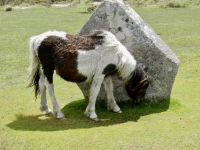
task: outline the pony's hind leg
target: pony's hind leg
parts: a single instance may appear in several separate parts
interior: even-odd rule
[[[52,113],[47,104],[46,94],[45,79],[43,72],[40,77],[39,84],[39,86],[41,97],[40,109],[41,111],[45,111],[46,116],[47,115],[50,115]]]
[[[108,99],[107,105],[107,109],[110,110],[111,110],[118,113],[122,113],[122,112],[116,102],[113,94],[113,85],[111,76],[109,76],[105,78],[103,82],[104,86],[107,96],[107,101]]]
[[[64,115],[61,111],[56,100],[54,93],[54,88],[53,83],[48,83],[50,82],[46,79],[48,78],[45,78],[45,85],[51,98],[53,105],[53,109],[55,117],[59,119],[64,120],[66,119]]]

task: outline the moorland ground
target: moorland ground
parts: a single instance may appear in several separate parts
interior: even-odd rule
[[[98,122],[94,122],[88,119],[83,113],[87,104],[76,84],[65,82],[56,75],[54,75],[55,93],[59,104],[67,119],[64,121],[57,120],[52,116],[46,117],[43,113],[39,111],[39,99],[35,100],[33,90],[24,88],[27,84],[26,77],[29,75],[27,70],[29,63],[28,41],[31,36],[39,34],[48,30],[63,30],[69,33],[77,33],[92,14],[80,13],[88,7],[84,5],[77,5],[79,6],[65,8],[45,7],[39,6],[24,10],[16,9],[10,12],[5,12],[4,7],[0,7],[0,103],[0,149],[48,149],[52,150],[59,149],[125,149],[123,150],[132,149],[169,149],[178,150],[183,149],[198,150],[200,147],[200,115],[199,110],[200,104],[199,85],[200,69],[200,39],[199,35],[200,31],[200,10],[198,6],[183,8],[166,8],[150,7],[134,8],[137,13],[150,25],[171,48],[180,60],[181,64],[172,90],[171,99],[163,101],[159,103],[152,103],[146,102],[138,106],[132,106],[122,103],[119,104],[123,112],[122,114],[117,114],[107,111],[105,104],[97,103],[97,114],[101,120]],[[48,98],[49,105],[52,109],[51,100]]]

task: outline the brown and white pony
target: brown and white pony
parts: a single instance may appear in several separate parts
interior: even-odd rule
[[[54,69],[61,78],[67,81],[76,82],[91,82],[91,86],[89,99],[89,103],[86,109],[85,114],[93,120],[97,120],[97,116],[95,112],[95,107],[96,99],[102,83],[104,85],[108,100],[107,104],[109,110],[120,113],[121,111],[115,100],[113,93],[112,74],[118,73],[124,81],[128,95],[133,99],[139,102],[143,101],[149,83],[146,70],[138,66],[135,59],[130,53],[116,38],[112,33],[104,30],[95,30],[91,35],[71,35],[64,32],[53,31],[49,31],[39,35],[31,37],[30,42],[30,65],[29,69],[30,73],[28,87],[35,86],[35,97],[40,91],[41,97],[41,104],[40,109],[48,114],[52,113],[47,104],[46,95],[46,88],[52,100],[54,113],[56,118],[65,119],[64,115],[61,111],[54,96],[53,77]]]

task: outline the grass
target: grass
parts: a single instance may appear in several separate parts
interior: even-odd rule
[[[83,150],[104,149],[119,149],[123,150],[148,149],[169,149],[178,150],[183,149],[198,150],[200,147],[200,117],[199,110],[200,104],[199,85],[200,68],[199,70],[200,58],[200,40],[199,36],[200,30],[200,22],[199,17],[200,11],[199,7],[191,7],[183,9],[141,8],[135,9],[139,14],[161,37],[171,48],[176,54],[181,62],[178,74],[175,81],[170,100],[165,100],[159,103],[154,103],[146,102],[138,106],[133,105],[130,103],[119,103],[123,113],[117,114],[107,111],[104,103],[97,103],[97,114],[101,120],[98,122],[94,122],[85,117],[83,113],[87,104],[83,98],[82,94],[76,85],[64,81],[55,75],[55,92],[58,102],[67,118],[65,121],[60,121],[51,116],[47,117],[39,111],[39,99],[34,101],[34,96],[33,89],[29,89],[23,88],[27,85],[26,78],[28,75],[28,41],[29,37],[49,30],[64,30],[69,33],[77,33],[91,15],[89,14],[81,14],[81,9],[85,9],[84,5],[75,7],[63,8],[56,8],[36,7],[24,10],[19,10],[15,9],[10,12],[5,12],[0,6],[0,42],[1,40],[0,49],[0,99],[1,103],[0,108],[0,149],[21,149],[33,150],[48,149],[52,150],[61,149]],[[50,100],[49,103],[52,108]]]

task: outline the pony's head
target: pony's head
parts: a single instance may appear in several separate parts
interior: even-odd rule
[[[142,69],[141,67],[137,66],[136,65],[136,69],[133,71],[132,76],[126,83],[126,85],[125,85],[127,93],[129,96],[134,102],[139,104],[140,103],[144,100],[147,88],[148,88],[149,84],[148,75],[147,77],[147,72],[148,68]]]

